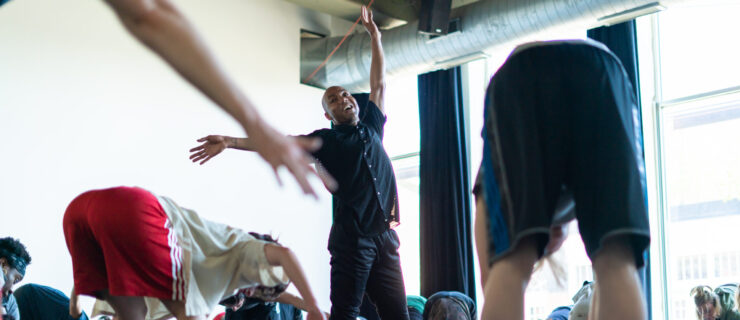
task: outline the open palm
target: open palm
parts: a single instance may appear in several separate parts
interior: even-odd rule
[[[223,151],[227,146],[226,141],[224,136],[216,135],[210,135],[199,139],[198,138],[197,142],[203,142],[200,146],[190,149],[191,154],[190,159],[194,162],[200,161],[201,165],[208,161]]]

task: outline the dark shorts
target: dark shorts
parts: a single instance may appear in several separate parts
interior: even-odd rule
[[[593,260],[608,237],[625,235],[632,246],[637,267],[644,265],[643,254],[649,243],[649,233],[640,116],[633,89],[621,64],[613,54],[595,43],[583,41],[546,43],[518,50],[509,57],[490,82],[485,101],[484,154],[480,177],[483,187],[479,189],[485,198],[488,210],[489,265],[510,252],[523,237],[535,236],[540,257],[547,243],[549,231],[558,209],[569,202],[575,203],[575,215],[588,256]]]

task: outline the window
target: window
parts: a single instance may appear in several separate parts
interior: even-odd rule
[[[390,79],[386,85],[385,107],[388,120],[385,127],[384,146],[392,161],[397,181],[401,223],[396,229],[400,240],[399,252],[407,295],[420,295],[420,248],[419,215],[419,138],[420,134],[419,127],[417,75],[411,75]]]
[[[738,281],[738,253],[734,228],[740,224],[740,151],[737,145],[740,135],[740,63],[731,52],[738,52],[736,42],[729,40],[740,26],[740,3],[724,1],[694,1],[672,6],[665,12],[638,20],[638,40],[646,159],[653,245],[651,246],[653,319],[695,319],[694,303],[689,294],[691,288],[698,285],[707,285],[714,288],[725,283]]]

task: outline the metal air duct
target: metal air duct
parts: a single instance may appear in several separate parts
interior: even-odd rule
[[[459,19],[460,31],[432,39],[417,32],[417,23],[413,22],[384,32],[382,38],[386,59],[386,69],[388,76],[404,73],[420,73],[451,66],[450,62],[464,62],[466,58],[486,50],[520,41],[524,38],[550,28],[568,26],[586,29],[617,21],[623,13],[627,18],[639,8],[646,12],[653,6],[658,7],[683,0],[661,0],[660,4],[652,0],[481,0],[454,10],[451,17]],[[341,85],[351,91],[361,91],[367,89],[371,55],[369,36],[363,31],[350,36],[327,63],[325,67],[312,78],[307,84],[324,88],[333,85]],[[305,79],[323,60],[340,41],[341,37],[319,39],[301,39],[301,80]]]

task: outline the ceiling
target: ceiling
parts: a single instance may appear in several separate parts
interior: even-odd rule
[[[417,20],[421,6],[422,0],[375,0],[372,6],[374,13],[375,21],[381,29],[388,29]],[[359,15],[361,6],[369,2],[369,0],[286,0],[307,8],[350,21],[356,20]],[[456,8],[465,5],[479,1],[477,0],[452,0],[452,8]]]

